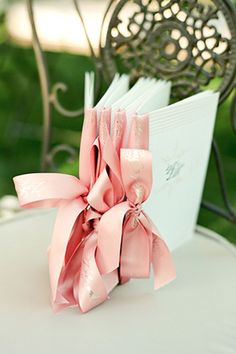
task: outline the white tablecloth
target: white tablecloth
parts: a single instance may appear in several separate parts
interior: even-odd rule
[[[154,291],[152,280],[134,280],[123,286],[117,287],[107,302],[85,314],[81,314],[78,309],[68,309],[56,314],[52,312],[49,302],[49,287],[46,250],[50,240],[55,212],[44,211],[35,213],[27,212],[12,220],[0,224],[0,354],[7,354],[91,354],[133,353],[162,354],[232,354],[236,352],[236,249],[205,229],[199,228],[192,240],[174,252],[174,258],[177,270],[177,277],[176,281],[158,291]]]

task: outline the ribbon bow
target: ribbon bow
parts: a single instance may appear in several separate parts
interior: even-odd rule
[[[80,150],[80,178],[64,174],[54,173],[42,173],[28,174],[15,177],[14,181],[20,205],[25,208],[45,207],[58,208],[57,218],[55,223],[51,245],[49,251],[49,270],[52,295],[52,305],[55,311],[65,307],[78,304],[83,312],[87,311],[105,300],[110,292],[118,282],[117,269],[102,277],[98,270],[95,254],[97,245],[96,232],[96,226],[102,214],[115,204],[124,198],[124,192],[120,178],[120,168],[118,156],[108,131],[110,118],[110,112],[106,110],[102,112],[98,127],[95,109],[88,109],[85,114]],[[106,165],[112,172],[112,179],[108,175]],[[97,128],[99,132],[99,139],[97,135]],[[124,129],[122,124],[119,129]],[[90,295],[95,293],[95,288],[97,295]]]
[[[121,147],[125,145],[124,134],[126,120],[124,112],[116,112],[113,127],[110,127],[111,114],[109,110],[103,110],[99,118],[99,124],[95,109],[88,109],[85,114],[80,150],[80,179],[73,176],[56,173],[41,173],[18,176],[14,178],[15,185],[21,206],[28,208],[39,207],[58,207],[58,211],[49,252],[49,269],[52,294],[52,304],[54,309],[58,310],[71,305],[79,305],[83,313],[107,299],[109,293],[119,282],[123,283],[132,277],[148,277],[150,272],[150,265],[153,265],[155,276],[155,287],[160,287],[176,277],[168,248],[160,237],[154,226],[142,209],[142,204],[148,197],[151,191],[152,177],[151,154],[148,150],[148,117],[134,117],[129,136],[127,150]]]

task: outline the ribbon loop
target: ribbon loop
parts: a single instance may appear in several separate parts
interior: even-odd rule
[[[90,188],[91,180],[95,172],[95,154],[91,154],[92,147],[96,138],[97,134],[97,116],[96,109],[91,108],[87,108],[85,111],[83,127],[80,144],[80,155],[79,159],[80,173],[80,179],[83,184],[88,188]]]
[[[100,222],[98,226],[98,231],[97,235],[98,239],[97,258],[99,266],[100,272],[104,274],[110,273],[119,267],[120,259],[120,253],[122,233],[123,224],[124,218],[127,212],[130,208],[127,202],[123,202],[116,205],[110,209],[101,217]]]
[[[148,150],[149,146],[149,125],[148,116],[146,115],[134,115],[133,117],[128,143],[128,147],[130,148],[137,149],[141,149]]]
[[[50,278],[52,293],[52,302],[56,301],[58,286],[59,279],[62,269],[65,264],[65,256],[69,241],[72,236],[74,226],[77,219],[86,207],[82,200],[74,200],[62,203],[59,209],[54,228],[52,240],[49,252],[49,268]],[[82,237],[82,229],[79,234],[77,233],[76,237],[79,242]]]
[[[152,183],[152,156],[150,152],[146,150],[136,149],[121,149],[121,173],[126,195],[128,200],[134,205],[143,203],[148,197],[151,191]]]
[[[86,312],[106,300],[108,295],[101,275],[98,269],[95,257],[95,254],[97,246],[97,239],[95,234],[93,233],[87,240],[84,247],[82,259],[81,264],[81,270],[79,276],[75,277],[74,284],[74,294],[75,298],[79,304],[82,312]]]
[[[26,208],[39,207],[58,207],[61,201],[66,200],[72,200],[80,197],[87,194],[88,189],[81,183],[79,179],[73,176],[65,174],[55,173],[34,173],[30,174],[27,174],[14,177],[14,181],[19,201],[21,206]]]
[[[149,277],[150,273],[150,265],[151,261],[150,256],[151,253],[149,235],[147,231],[143,226],[141,220],[141,214],[137,215],[135,210],[131,212],[128,212],[126,218],[123,229],[123,236],[121,253],[120,262],[120,274],[121,278],[145,278]]]
[[[89,203],[93,208],[99,212],[103,213],[108,210],[108,209],[114,205],[113,186],[111,182],[107,173],[106,169],[104,168],[103,172],[101,173],[93,186],[90,191],[87,197],[87,199]]]

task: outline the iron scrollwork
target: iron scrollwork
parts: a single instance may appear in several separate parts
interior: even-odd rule
[[[185,1],[167,0],[160,1],[154,0],[122,0],[117,2],[106,30],[105,46],[101,48],[101,54],[107,77],[111,78],[117,70],[117,61],[119,61],[130,74],[133,81],[141,75],[148,76],[155,76],[172,81],[172,96],[177,99],[186,97],[208,86],[211,81],[216,78],[221,78],[217,88],[221,91],[221,101],[227,96],[233,87],[236,70],[236,36],[235,13],[229,3],[225,1],[212,1],[206,5],[198,0]],[[221,33],[219,27],[222,23],[226,25],[228,36]]]
[[[135,80],[140,76],[153,76],[163,79],[172,81],[172,98],[181,99],[211,86],[220,91],[220,99],[221,103],[227,98],[235,86],[236,68],[236,14],[235,9],[229,1],[212,0],[205,3],[198,0],[181,1],[171,0],[122,0],[110,2],[111,16],[107,10],[103,23],[109,22],[104,28],[104,44],[100,43],[100,54],[103,62],[106,79],[111,80],[120,65],[130,73],[131,79]],[[212,148],[213,155],[217,171],[221,194],[225,209],[204,200],[202,206],[236,224],[236,212],[229,201],[224,173],[223,165],[218,145],[214,137]],[[234,97],[232,107],[231,118],[234,131],[236,132],[236,119],[235,115],[236,105]],[[222,32],[221,26],[225,28],[226,34]]]

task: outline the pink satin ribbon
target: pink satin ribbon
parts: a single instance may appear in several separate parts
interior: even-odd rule
[[[148,117],[134,117],[129,138],[128,148],[122,150],[124,143],[123,139],[126,120],[124,112],[117,112],[111,134],[110,133],[110,110],[102,110],[98,123],[95,109],[88,109],[85,114],[80,150],[80,179],[68,175],[56,173],[46,173],[28,174],[15,177],[14,181],[19,200],[22,207],[30,208],[37,207],[57,207],[58,211],[49,252],[49,268],[53,309],[58,310],[68,306],[78,305],[84,313],[107,299],[109,292],[117,285],[118,281],[122,283],[133,277],[149,277],[151,264],[155,274],[155,287],[160,287],[173,279],[175,274],[169,251],[167,247],[142,209],[142,204],[148,197],[151,191],[152,177],[151,152],[147,151],[148,145]],[[118,267],[120,276],[118,279]]]
[[[130,278],[150,277],[150,266],[152,263],[155,277],[155,288],[158,288],[172,281],[176,276],[170,253],[164,241],[160,236],[151,221],[142,210],[142,204],[148,197],[150,193],[152,180],[151,154],[148,150],[134,149],[121,149],[121,170],[127,201],[118,204],[109,210],[102,216],[98,226],[98,243],[97,258],[100,266],[99,269],[102,274],[109,273],[120,266],[120,272],[121,282]],[[108,222],[112,219],[112,223]]]

